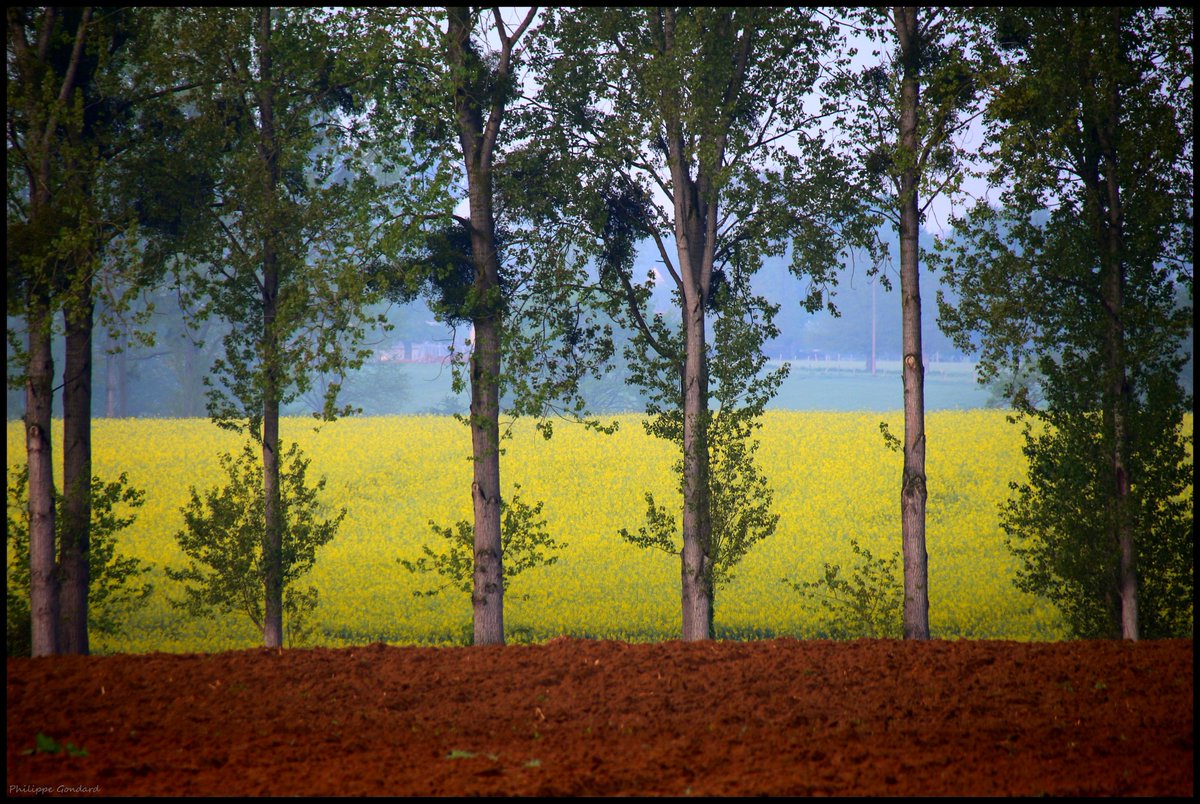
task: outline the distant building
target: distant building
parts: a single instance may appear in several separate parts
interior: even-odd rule
[[[377,362],[388,363],[440,363],[445,361],[449,355],[447,345],[443,342],[428,341],[408,343],[399,342],[387,348],[376,352],[374,358]]]

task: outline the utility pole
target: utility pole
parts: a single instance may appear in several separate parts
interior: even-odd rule
[[[872,290],[872,312],[871,343],[871,351],[869,365],[870,373],[874,376],[876,373],[876,287],[878,283],[878,277],[874,277],[871,284]]]

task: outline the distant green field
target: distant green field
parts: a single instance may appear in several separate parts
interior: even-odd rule
[[[471,515],[468,432],[450,417],[364,417],[337,421],[314,433],[311,419],[287,419],[282,437],[299,440],[312,460],[311,475],[328,477],[327,502],[349,510],[339,535],[320,552],[311,580],[323,601],[316,614],[317,644],[446,644],[464,641],[471,628],[469,596],[450,592],[431,599],[412,596],[431,581],[411,575],[396,560],[419,557],[421,544],[433,542],[429,520],[447,525]],[[645,435],[637,417],[625,416],[618,434],[608,437],[563,424],[547,442],[526,422],[518,423],[501,466],[506,495],[519,482],[525,500],[542,499],[551,533],[567,546],[557,564],[520,575],[506,600],[506,626],[512,640],[543,640],[562,634],[641,641],[679,637],[679,558],[632,547],[616,533],[640,525],[646,490],[665,500],[676,491],[670,446]],[[716,633],[727,638],[828,635],[827,614],[783,584],[781,579],[817,580],[826,561],[852,566],[851,538],[885,558],[899,548],[899,455],[885,448],[878,423],[902,432],[900,413],[772,412],[764,418],[761,458],[781,519],[777,534],[750,552],[716,600]],[[1064,637],[1060,618],[1048,605],[1013,588],[1014,565],[997,524],[997,504],[1023,470],[1019,434],[1000,411],[932,412],[928,417],[930,619],[933,637],[1044,640]],[[135,525],[120,536],[119,550],[153,565],[156,590],[148,604],[131,617],[121,638],[96,638],[98,652],[211,651],[254,646],[261,640],[246,619],[232,615],[203,623],[182,618],[167,602],[181,595],[161,569],[184,563],[174,539],[189,486],[205,488],[221,480],[216,452],[237,449],[238,439],[204,420],[100,420],[95,423],[95,473],[109,479],[124,471],[148,496]],[[8,424],[9,466],[25,459],[21,426]]]
[[[903,404],[903,386],[900,361],[878,361],[875,375],[866,371],[862,362],[836,361],[796,361],[791,363],[791,371],[769,406],[773,409],[788,410],[865,411],[885,412],[900,409]],[[964,410],[987,407],[989,392],[975,381],[974,364],[959,362],[934,362],[927,367],[925,379],[925,407],[926,411],[945,410]]]
[[[875,375],[869,373],[862,361],[817,361],[799,360],[791,362],[791,372],[768,407],[779,410],[890,411],[902,408],[902,383],[899,361],[879,361]],[[345,385],[342,397],[373,415],[414,415],[464,412],[468,404],[466,395],[455,395],[451,387],[451,369],[446,365],[422,363],[374,363],[350,376]],[[973,363],[932,361],[926,371],[926,410],[962,410],[987,407],[989,392],[976,382]]]

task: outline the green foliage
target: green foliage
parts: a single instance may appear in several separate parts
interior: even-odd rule
[[[712,558],[710,583],[714,592],[734,580],[733,568],[752,547],[773,534],[780,517],[772,512],[773,492],[767,480],[760,472],[754,459],[759,447],[758,441],[745,436],[738,426],[746,426],[735,414],[716,413],[709,424],[709,451],[710,461],[709,488],[712,523],[710,554]],[[678,514],[658,503],[652,493],[646,492],[645,499],[647,504],[646,521],[635,534],[624,528],[618,532],[623,539],[640,547],[658,549],[678,556],[680,527]],[[675,462],[675,472],[682,478],[682,460]]]
[[[147,35],[156,11],[150,8],[12,7],[8,14],[9,75],[6,110],[9,140],[7,212],[9,383],[22,384],[29,356],[17,337],[43,302],[71,317],[90,317],[93,303],[102,319],[121,319],[128,335],[142,340],[146,333],[128,331],[146,319],[128,314],[130,306],[153,279],[144,256],[143,211],[149,201],[138,178],[149,151],[162,146],[155,156],[169,158],[177,155],[157,132],[142,128],[141,105],[147,95],[169,92],[163,85],[149,86],[144,67],[154,49]],[[193,195],[176,204],[164,199],[162,206],[175,215],[196,209]]]
[[[540,429],[548,439],[553,434],[552,415],[599,429],[608,428],[587,414],[584,398],[585,383],[604,383],[613,347],[611,330],[597,322],[597,314],[574,289],[582,280],[580,255],[569,253],[553,230],[543,232],[509,204],[500,204],[506,218],[496,224],[495,244],[500,261],[497,288],[483,294],[476,288],[475,261],[469,235],[457,221],[421,235],[419,246],[400,258],[388,273],[391,297],[401,300],[423,297],[437,320],[456,326],[468,326],[475,320],[496,316],[505,321],[501,333],[504,371],[495,379],[504,415],[538,417]],[[464,394],[469,385],[467,353],[457,348],[452,352],[453,391]],[[496,179],[504,184],[511,179],[504,173]]]
[[[828,113],[809,113],[818,78],[840,48],[836,27],[823,14],[809,8],[588,8],[547,14],[544,37],[531,50],[541,87],[536,111],[527,120],[534,143],[531,156],[544,175],[561,175],[562,187],[542,201],[575,218],[576,232],[592,239],[582,246],[597,252],[603,298],[618,308],[637,306],[642,312],[639,330],[658,330],[646,302],[656,285],[678,283],[692,267],[664,265],[672,276],[646,281],[624,266],[634,244],[653,237],[663,258],[671,251],[679,212],[672,201],[720,206],[712,263],[714,292],[721,272],[756,271],[766,257],[789,256],[792,272],[809,283],[804,305],[814,312],[828,301],[841,260],[852,249],[874,246],[877,219],[866,212],[848,165],[828,147],[820,122]],[[703,245],[695,244],[692,259],[698,260]],[[696,182],[695,196],[684,186]]]
[[[417,256],[401,259],[389,277],[393,283],[392,297],[406,302],[420,294],[438,319],[454,325],[469,324],[473,319],[503,312],[508,277],[502,275],[499,295],[494,298],[480,299],[474,291],[475,265],[469,234],[460,223],[454,222],[423,235],[423,247]],[[497,249],[503,249],[503,238],[497,236]]]
[[[211,488],[201,497],[193,486],[188,504],[182,510],[186,527],[174,535],[181,548],[193,560],[183,569],[166,568],[167,577],[184,585],[184,599],[171,601],[172,606],[194,617],[205,617],[214,612],[242,612],[261,630],[263,625],[266,573],[264,563],[265,539],[263,469],[254,441],[247,441],[238,459],[226,452],[218,459],[230,481],[224,486]],[[325,486],[324,477],[313,486],[306,485],[306,474],[310,461],[304,459],[298,445],[293,443],[281,460],[280,484],[283,530],[281,562],[284,591],[283,600],[287,634],[291,645],[304,639],[311,629],[308,618],[319,602],[315,588],[296,589],[293,585],[313,567],[318,549],[333,539],[347,511],[343,508],[333,519],[321,519],[324,509],[318,498]]]
[[[154,587],[140,579],[152,570],[138,559],[122,557],[116,553],[116,534],[132,525],[135,520],[132,510],[144,505],[144,492],[128,485],[127,477],[123,472],[116,481],[107,483],[93,476],[91,491],[91,519],[89,548],[88,627],[90,631],[110,635],[120,634],[126,617],[149,598]],[[30,652],[29,564],[28,467],[24,464],[9,468],[7,494],[6,650],[8,656],[27,656]],[[56,493],[56,508],[61,511],[64,495]],[[122,505],[130,511],[122,517],[119,512]],[[60,514],[55,520],[59,528],[63,519]]]
[[[1048,598],[1060,610],[1072,635],[1077,638],[1119,637],[1120,601],[1117,585],[1119,554],[1108,539],[1096,537],[1112,531],[1114,511],[1108,489],[1111,478],[1099,414],[1084,415],[1075,430],[1024,426],[1025,452],[1030,471],[1026,483],[1011,483],[1012,497],[1001,505],[1000,520],[1008,547],[1021,561],[1014,582],[1018,589]],[[1193,634],[1194,545],[1189,484],[1191,467],[1180,449],[1182,442],[1164,433],[1159,439],[1163,444],[1145,465],[1135,459],[1132,470],[1142,479],[1134,488],[1137,565],[1139,569],[1139,628],[1144,638],[1189,637]],[[1176,496],[1159,496],[1162,489],[1176,489]]]
[[[710,412],[707,426],[709,461],[709,500],[712,523],[710,552],[710,588],[713,593],[734,579],[733,568],[754,545],[773,535],[780,516],[772,513],[773,491],[755,463],[760,443],[754,438],[765,406],[787,374],[787,367],[765,372],[766,360],[761,348],[762,340],[774,336],[773,316],[777,308],[758,298],[747,300],[745,287],[725,287],[716,295],[723,314],[716,320],[709,364],[716,410]],[[622,538],[638,546],[679,554],[680,518],[648,492],[646,521],[635,534],[624,528],[618,531]],[[660,409],[644,423],[648,433],[683,446],[682,406],[675,400],[676,407]],[[658,404],[670,404],[679,387],[664,382],[664,374],[650,375],[634,373]],[[673,465],[683,490],[683,459]],[[759,310],[758,321],[750,311]]]
[[[1000,44],[988,57],[995,65],[996,84],[987,109],[992,181],[1004,188],[997,208],[981,201],[932,255],[959,298],[953,305],[939,294],[940,327],[963,348],[980,351],[980,381],[998,386],[1024,425],[1028,481],[1014,484],[1000,515],[1011,549],[1021,562],[1017,585],[1055,602],[1076,637],[1189,636],[1192,629],[1193,566],[1191,437],[1182,425],[1193,401],[1179,380],[1192,334],[1192,114],[1190,9],[1114,8],[989,9],[978,14]],[[1132,541],[1133,572],[1122,580],[1121,550]],[[1137,583],[1136,606],[1119,592]]]
[[[513,580],[527,569],[555,564],[559,558],[549,552],[564,549],[567,544],[556,542],[545,528],[546,520],[540,517],[544,503],[540,501],[532,507],[521,499],[518,493],[520,486],[515,484],[513,496],[501,502],[501,539],[503,559],[503,580],[506,597]],[[439,587],[414,591],[414,597],[431,597],[450,587],[468,595],[472,591],[474,568],[474,540],[472,523],[463,520],[448,528],[429,522],[435,534],[445,540],[445,552],[438,552],[428,545],[422,545],[423,556],[414,561],[403,559],[396,560],[410,572],[424,574],[433,573],[445,580]],[[527,600],[529,595],[521,595],[520,599]]]
[[[956,194],[971,170],[972,155],[964,145],[967,127],[978,115],[988,74],[972,47],[967,15],[957,8],[920,7],[920,23],[918,40],[903,46],[892,9],[858,8],[849,11],[853,23],[878,48],[862,67],[848,61],[834,62],[824,87],[827,97],[825,109],[844,136],[838,141],[858,182],[879,214],[899,225],[902,175],[915,170],[922,210],[934,196]],[[916,107],[916,153],[908,153],[900,139],[901,86],[906,77],[919,84],[919,101]]]
[[[896,579],[900,552],[894,551],[891,559],[875,558],[869,550],[859,546],[857,540],[851,539],[851,549],[859,558],[848,579],[841,576],[841,565],[824,563],[824,577],[811,581],[797,582],[784,578],[783,582],[808,599],[816,601],[833,616],[829,634],[838,640],[862,637],[877,638],[901,638],[903,634],[903,585]]]
[[[333,18],[320,9],[276,9],[220,8],[161,9],[153,30],[163,48],[176,57],[154,61],[157,80],[190,87],[187,91],[157,102],[147,120],[171,133],[175,150],[189,154],[186,165],[164,158],[145,170],[147,187],[193,185],[197,194],[187,225],[159,228],[163,248],[172,254],[181,301],[196,323],[213,317],[228,325],[208,383],[209,414],[223,427],[258,431],[265,405],[287,404],[312,391],[314,381],[321,382],[324,397],[318,415],[327,419],[350,412],[337,401],[341,381],[371,353],[361,345],[368,329],[380,322],[363,311],[382,291],[373,278],[411,233],[386,223],[426,201],[424,180],[412,179],[406,154],[379,155],[367,118],[382,89],[363,78],[378,64],[377,39],[358,28],[355,15]]]
[[[903,446],[901,439],[892,433],[886,421],[879,422],[879,428],[885,444],[886,448],[894,452],[898,452],[902,450]]]
[[[112,86],[105,83],[114,77],[105,61],[121,64],[125,14],[96,14],[87,7],[46,8],[12,7],[7,10],[8,78],[6,85],[6,116],[8,139],[7,184],[8,314],[23,315],[31,295],[46,294],[65,306],[82,269],[92,269],[103,225],[114,226],[99,207],[107,200],[106,194],[91,192],[103,168],[104,140],[111,138]]]
[[[35,746],[31,749],[25,749],[21,753],[25,755],[42,754],[64,754],[71,757],[83,757],[88,756],[87,750],[77,747],[71,741],[64,744],[42,732],[38,732],[35,738]]]

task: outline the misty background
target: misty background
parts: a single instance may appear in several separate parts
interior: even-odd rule
[[[843,265],[833,300],[841,316],[834,317],[827,309],[813,315],[800,306],[808,285],[789,272],[785,257],[767,261],[753,279],[754,290],[780,306],[776,322],[781,334],[765,346],[771,367],[789,361],[791,372],[768,408],[793,410],[890,411],[902,409],[901,349],[901,312],[898,275],[892,264],[882,267],[892,290],[868,276],[866,260]],[[204,380],[222,349],[223,324],[215,319],[189,324],[172,287],[148,292],[141,303],[153,309],[147,324],[97,328],[94,346],[93,416],[113,418],[207,417]],[[453,392],[450,348],[463,349],[470,332],[438,323],[423,300],[404,305],[378,305],[371,312],[384,315],[393,328],[373,330],[365,343],[374,355],[345,380],[339,402],[361,408],[363,415],[444,415],[468,412],[469,394]],[[982,386],[976,381],[974,357],[961,353],[937,326],[938,277],[922,267],[921,282],[923,346],[926,365],[926,410],[963,409],[1006,406],[997,389]],[[618,347],[612,371],[601,380],[588,379],[583,388],[591,413],[644,412],[641,392],[625,383],[628,372]],[[326,379],[284,409],[285,415],[308,415],[322,408]],[[647,241],[637,257],[635,276],[644,276],[660,266],[655,248]],[[7,389],[7,416],[10,421],[24,416],[24,390]],[[660,283],[654,297],[656,308],[668,316],[679,316],[666,284]],[[64,346],[60,337],[55,347],[55,366],[60,385]],[[1187,362],[1183,384],[1192,392],[1192,361]],[[24,339],[20,320],[8,319],[9,330]],[[154,335],[152,344],[140,343],[133,333],[138,330]],[[922,230],[922,247],[932,247],[932,236]],[[895,250],[895,232],[880,231]],[[55,416],[61,416],[61,398],[55,398]]]

